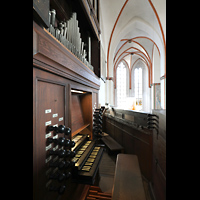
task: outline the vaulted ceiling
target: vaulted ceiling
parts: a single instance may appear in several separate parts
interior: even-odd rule
[[[165,73],[166,66],[165,65],[166,50],[166,0],[100,0],[100,15],[101,37],[101,41],[107,60],[107,77],[112,77],[117,66],[123,59],[131,66],[139,60],[144,62],[149,69],[152,68],[153,56],[153,52],[157,50],[161,60],[161,65],[163,68],[163,73]]]

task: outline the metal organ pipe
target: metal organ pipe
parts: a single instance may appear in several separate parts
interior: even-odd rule
[[[93,71],[95,70],[91,64],[91,38],[89,35],[88,40],[88,55],[85,48],[84,50],[84,43],[82,40],[81,36],[80,29],[78,26],[77,13],[73,13],[71,18],[66,22],[67,21],[61,21],[59,24],[59,28],[55,27],[56,12],[53,8],[50,12],[49,10],[49,23],[50,25],[48,29],[47,30],[59,41],[66,47],[80,60]],[[87,54],[88,56],[88,61],[86,58]]]

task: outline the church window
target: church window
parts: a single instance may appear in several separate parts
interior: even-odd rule
[[[143,94],[142,87],[142,69],[141,67],[139,68],[135,68],[134,78],[135,84],[135,92],[136,104],[136,108],[137,110],[141,110],[142,108],[142,92]]]
[[[122,62],[118,65],[117,70],[117,106],[120,107],[124,107],[124,106],[126,102],[126,92],[127,86],[126,81],[127,83],[126,78],[127,73],[126,69],[127,70],[125,65]]]

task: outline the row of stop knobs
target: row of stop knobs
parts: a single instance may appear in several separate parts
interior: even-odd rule
[[[55,150],[57,151],[50,150],[49,153],[49,155],[55,155],[59,157],[60,158],[65,158],[69,157],[73,158],[75,155],[75,151],[65,150]]]
[[[69,160],[58,160],[54,162],[53,161],[49,163],[49,167],[59,169],[54,173],[49,175],[49,179],[53,180],[57,180],[58,182],[62,182],[70,178],[71,176],[71,172],[66,170],[75,166],[75,163]],[[54,145],[58,145],[67,148],[71,148],[75,146],[75,142],[65,138],[66,137],[60,137],[58,138],[47,138],[46,143],[49,144],[54,143]],[[49,150],[48,153],[50,155],[58,156],[60,158],[64,158],[69,159],[75,156],[75,151],[72,151],[68,149],[61,149],[57,150]],[[63,126],[65,125],[59,125],[58,127],[56,126],[47,126],[46,130],[48,134],[48,132],[53,131],[54,135],[58,134],[59,133],[64,133],[64,135],[70,135],[71,133],[71,129],[68,127]],[[64,193],[66,188],[66,183],[65,183],[60,186],[52,185],[52,183],[49,187],[49,191],[57,191],[60,195]],[[64,170],[64,172],[62,171],[63,170]]]
[[[48,137],[47,142],[48,144],[53,143],[56,145],[58,145],[66,147],[74,147],[75,146],[75,142],[70,140],[63,137],[61,137],[57,139],[49,138]]]
[[[67,135],[71,134],[71,129],[68,127],[63,126],[65,125],[59,125],[58,127],[56,126],[47,126],[47,132],[54,131],[55,134],[60,133],[65,133],[63,134]]]

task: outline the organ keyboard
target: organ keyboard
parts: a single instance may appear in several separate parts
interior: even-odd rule
[[[71,150],[75,152],[75,156],[71,161],[75,163],[75,166],[72,171],[72,180],[75,182],[86,184],[94,184],[95,179],[103,153],[103,148],[96,145],[96,140],[90,141],[88,135],[84,135],[78,134],[72,138],[72,141],[74,141],[76,145]]]

